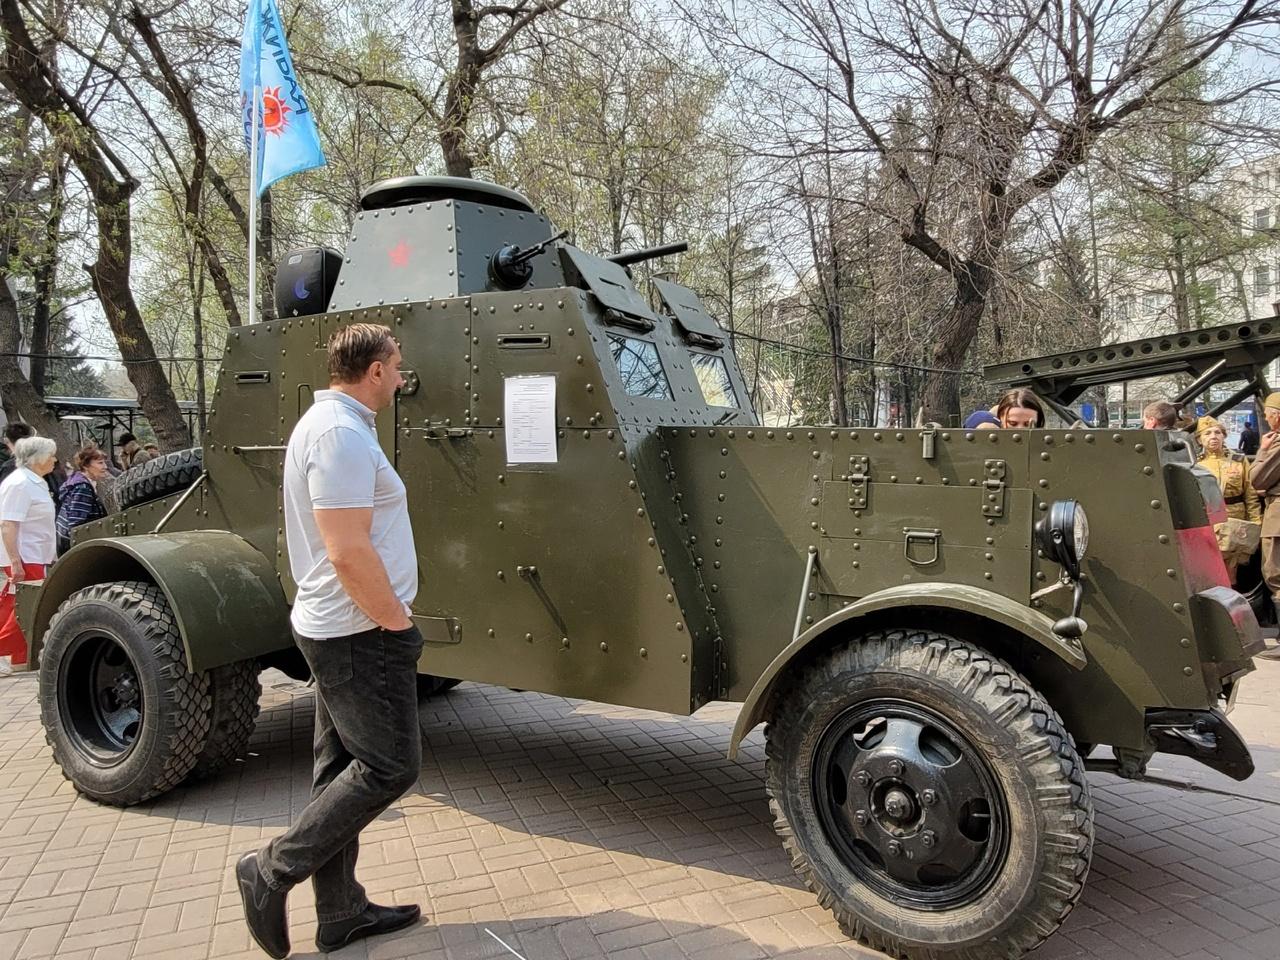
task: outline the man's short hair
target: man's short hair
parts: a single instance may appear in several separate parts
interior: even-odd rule
[[[341,328],[332,334],[327,344],[329,382],[340,383],[354,383],[360,381],[374,362],[385,361],[391,356],[396,344],[388,326],[366,323],[358,323]]]
[[[1171,403],[1167,401],[1156,401],[1147,405],[1142,412],[1143,419],[1152,419],[1158,429],[1172,429],[1176,424],[1178,417],[1177,408]]]
[[[16,444],[18,440],[35,435],[35,432],[31,426],[25,423],[15,421],[6,424],[3,436],[12,445]]]

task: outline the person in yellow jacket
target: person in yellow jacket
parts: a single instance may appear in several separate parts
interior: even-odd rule
[[[1213,473],[1222,491],[1229,518],[1257,523],[1262,521],[1262,510],[1259,495],[1251,483],[1250,464],[1246,457],[1230,450],[1226,445],[1226,433],[1220,422],[1208,415],[1197,420],[1196,439],[1203,451],[1198,463]],[[1220,540],[1230,583],[1236,585],[1238,560],[1225,552],[1226,548]]]
[[[1204,452],[1198,463],[1214,474],[1222,491],[1229,517],[1254,522],[1262,522],[1262,511],[1260,497],[1251,483],[1250,463],[1244,455],[1231,451],[1226,444],[1226,433],[1220,422],[1211,417],[1206,416],[1199,419],[1196,430],[1196,437]]]

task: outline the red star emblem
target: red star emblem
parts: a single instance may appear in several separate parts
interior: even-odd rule
[[[407,265],[409,257],[409,248],[406,242],[402,238],[398,244],[389,250],[389,256],[392,265],[396,267],[403,267]]]

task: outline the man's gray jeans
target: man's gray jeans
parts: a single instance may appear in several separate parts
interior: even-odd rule
[[[269,887],[279,890],[313,877],[318,922],[340,921],[358,915],[369,904],[363,887],[355,879],[359,833],[417,781],[421,763],[421,739],[417,716],[416,671],[424,640],[416,627],[398,632],[376,629],[345,637],[314,639],[295,634],[296,642],[312,670],[315,681],[314,773],[311,800],[290,828],[267,845],[259,855],[259,867]]]

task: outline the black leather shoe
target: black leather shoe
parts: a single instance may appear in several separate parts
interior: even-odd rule
[[[257,853],[248,853],[240,858],[236,866],[237,883],[242,898],[247,926],[254,940],[269,955],[277,960],[282,960],[290,953],[290,943],[287,926],[286,903],[287,890],[273,891],[267,884],[259,870]]]
[[[363,912],[347,920],[319,923],[315,942],[318,949],[324,953],[335,951],[366,937],[393,932],[407,927],[417,922],[421,915],[420,907],[416,905],[398,906],[384,906],[370,903]]]

